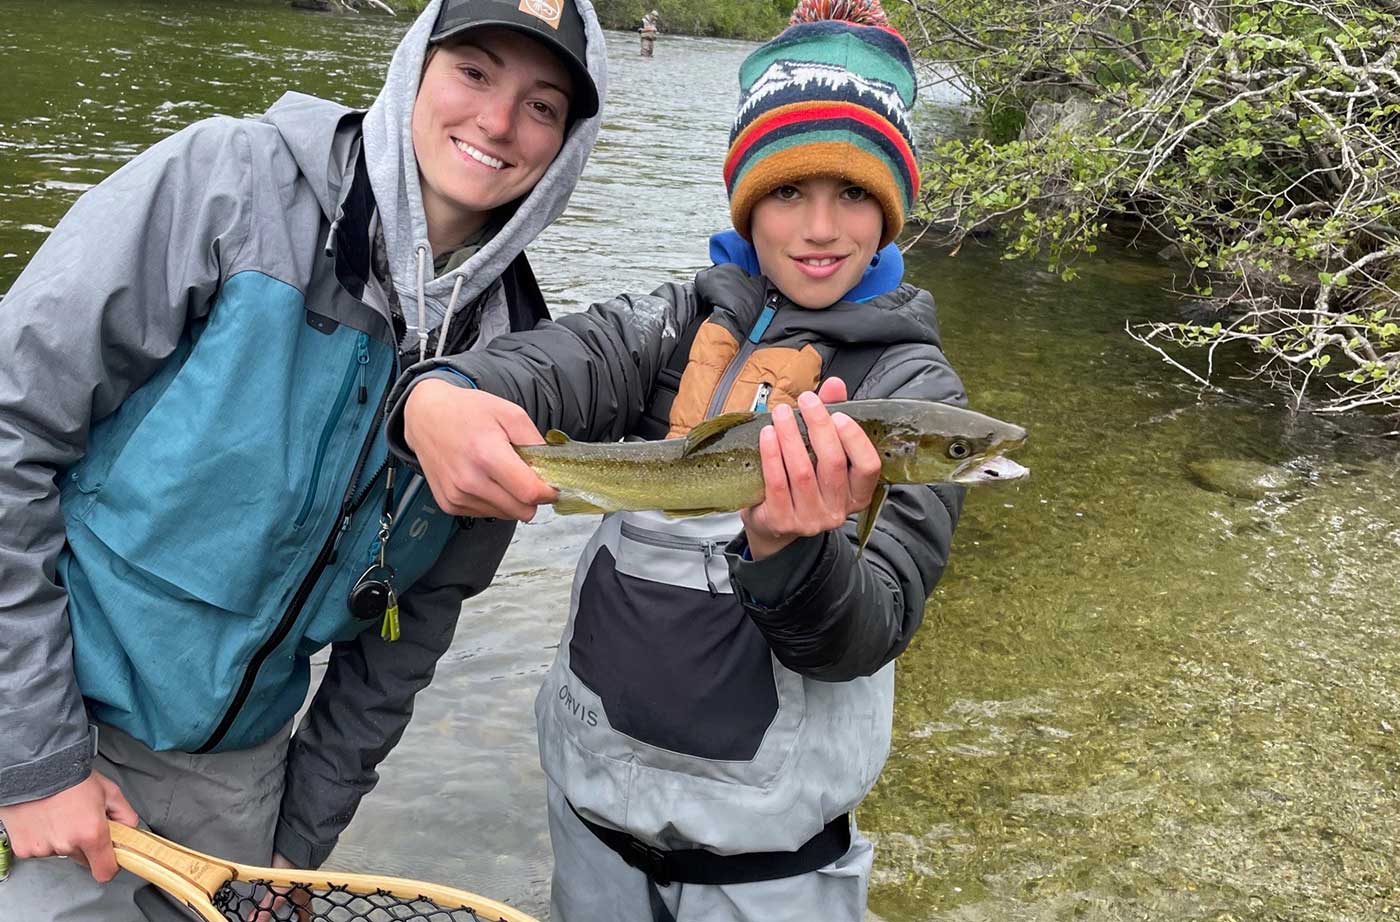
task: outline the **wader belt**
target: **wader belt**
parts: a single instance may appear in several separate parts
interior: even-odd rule
[[[614,851],[629,865],[642,872],[656,885],[667,886],[674,882],[710,885],[741,884],[790,877],[811,872],[831,864],[844,855],[850,847],[850,823],[848,813],[837,817],[794,852],[758,852],[733,855],[721,855],[705,849],[664,850],[653,847],[626,833],[596,824],[582,816],[570,803],[570,808],[583,824],[602,842]]]

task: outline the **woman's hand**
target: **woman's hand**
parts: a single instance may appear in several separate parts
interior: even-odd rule
[[[430,379],[414,385],[404,410],[404,437],[409,447],[413,450],[438,506],[448,514],[531,520],[539,504],[553,502],[557,495],[515,452],[514,445],[542,444],[544,440],[522,407],[480,390],[458,386],[444,380]]]
[[[817,394],[805,392],[797,399],[816,461],[810,457],[792,409],[783,404],[772,409],[772,424],[761,431],[759,444],[765,487],[764,501],[741,512],[751,557],[759,561],[776,553],[800,537],[817,535],[840,527],[850,514],[867,508],[877,485],[881,467],[878,452],[859,425],[843,414],[830,415],[824,404],[846,400],[846,386],[839,378],[825,380]]]
[[[84,781],[50,796],[37,800],[0,807],[0,819],[9,835],[14,856],[21,859],[67,856],[88,867],[95,880],[105,883],[113,878],[119,870],[111,842],[108,819],[130,826],[136,826],[139,821],[137,814],[115,783],[94,770]]]

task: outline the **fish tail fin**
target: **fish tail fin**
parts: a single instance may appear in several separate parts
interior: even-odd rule
[[[857,524],[857,559],[861,556],[872,532],[879,514],[888,494],[889,484],[881,482],[876,487],[869,506],[862,512]]]

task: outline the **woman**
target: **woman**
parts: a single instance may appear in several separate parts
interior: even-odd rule
[[[377,100],[366,113],[291,93],[259,119],[209,119],[156,144],[82,197],[35,255],[0,307],[0,339],[10,351],[0,371],[0,638],[0,817],[20,859],[72,855],[92,871],[65,860],[19,862],[2,895],[7,911],[27,920],[126,919],[161,915],[158,898],[129,874],[117,875],[105,819],[135,823],[235,861],[315,867],[325,859],[408,722],[414,698],[450,641],[461,601],[489,584],[513,530],[511,521],[454,517],[509,513],[544,487],[530,482],[501,508],[488,463],[478,493],[453,488],[450,516],[387,453],[384,426],[391,387],[413,362],[476,347],[502,332],[531,328],[546,312],[522,249],[563,210],[595,139],[604,80],[603,38],[588,0],[434,0],[402,40]],[[335,643],[326,676],[294,737],[290,722],[306,694],[311,653]]]

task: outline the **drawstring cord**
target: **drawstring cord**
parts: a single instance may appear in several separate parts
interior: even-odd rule
[[[419,350],[419,362],[425,361],[428,353],[429,332],[426,327],[425,258],[429,254],[428,245],[421,243],[416,246],[417,264],[416,292],[418,320],[416,332]],[[444,318],[441,324],[434,357],[441,357],[445,347],[447,334],[455,314],[459,308],[458,300],[466,277],[458,272]]]
[[[417,335],[419,346],[419,361],[425,361],[427,356],[428,334],[426,327],[425,270],[425,255],[428,251],[428,245],[421,243],[416,246],[417,262],[417,286],[416,290],[418,318],[417,329]]]
[[[464,276],[458,272],[448,305],[445,317],[441,326],[434,358],[441,357],[445,344],[446,336],[454,315],[458,307],[458,298],[465,280]]]

